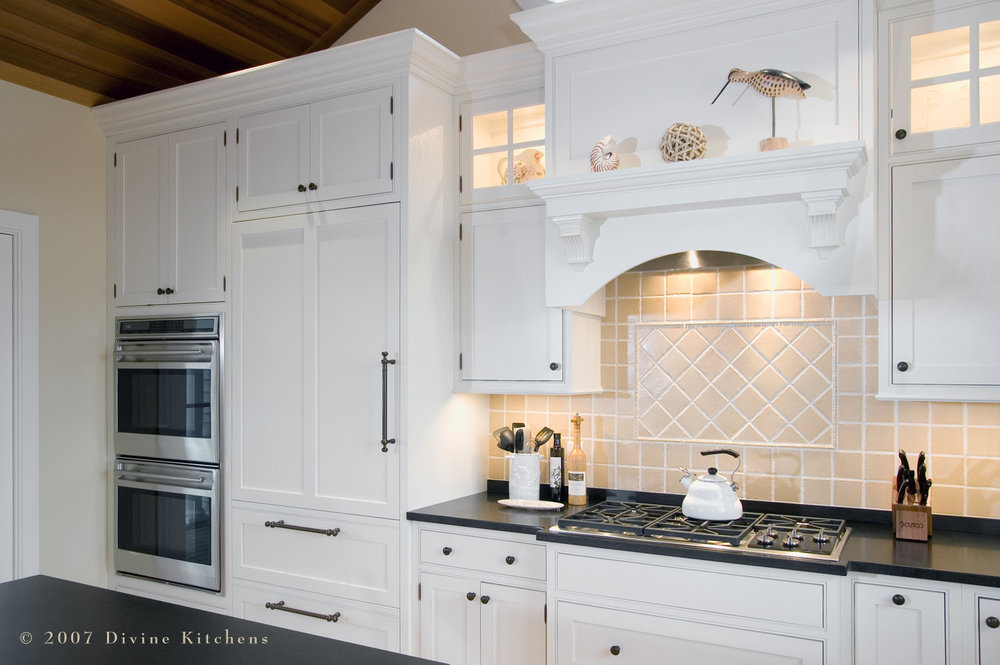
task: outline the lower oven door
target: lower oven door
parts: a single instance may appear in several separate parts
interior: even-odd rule
[[[115,529],[116,537],[115,564],[117,572],[214,591],[221,590],[220,541],[219,468],[157,462],[119,459],[116,463],[115,482]]]

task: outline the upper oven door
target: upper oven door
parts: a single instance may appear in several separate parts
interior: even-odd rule
[[[119,342],[116,346],[114,360],[115,384],[115,454],[185,461],[211,463],[219,463],[219,383],[218,341],[166,341],[162,342]]]

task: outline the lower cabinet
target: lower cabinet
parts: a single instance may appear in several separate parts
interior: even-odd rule
[[[1000,663],[1000,592],[997,598],[978,597],[976,640],[977,651],[975,665],[988,665],[992,663]]]
[[[612,609],[598,606],[559,602],[557,631],[558,663],[566,665],[675,662],[736,663],[743,665],[820,665],[825,662],[823,640],[799,638],[767,632],[740,629],[707,621],[694,621]]]
[[[417,528],[419,645],[417,655],[452,665],[544,665],[546,661],[546,636],[545,547],[527,535],[435,525]]]
[[[869,665],[929,665],[949,662],[947,636],[947,613],[948,597],[946,591],[891,584],[878,584],[863,582],[854,582],[854,663]]]
[[[399,615],[395,609],[360,603],[339,598],[274,586],[254,584],[240,581],[234,583],[232,593],[234,616],[271,625],[392,651],[398,651],[400,644]]]

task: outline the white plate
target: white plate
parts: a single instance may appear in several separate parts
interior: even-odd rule
[[[557,510],[563,508],[563,504],[558,502],[541,500],[509,499],[501,499],[497,501],[502,505],[509,507],[536,510]]]

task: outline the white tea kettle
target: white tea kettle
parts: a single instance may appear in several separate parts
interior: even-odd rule
[[[713,467],[708,468],[707,474],[697,477],[685,468],[679,467],[685,474],[679,481],[688,490],[681,507],[683,514],[688,518],[701,520],[728,521],[739,519],[743,513],[742,504],[736,493],[738,486],[733,482],[733,478],[740,465],[739,454],[735,451],[726,449],[701,452],[703,456],[715,454],[727,454],[737,459],[737,464],[728,481],[718,474],[718,470]]]

